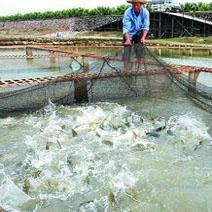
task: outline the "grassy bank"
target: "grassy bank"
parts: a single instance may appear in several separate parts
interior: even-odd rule
[[[81,37],[83,36],[90,37],[90,36],[94,37],[92,36],[99,37],[112,37],[121,38],[122,36],[122,32],[120,31],[85,31],[87,32],[82,32],[77,35]]]
[[[157,43],[161,44],[166,43],[180,43],[187,44],[208,45],[212,45],[212,36],[208,36],[210,37],[180,37],[172,38],[154,39],[146,39],[150,42],[153,43]],[[122,33],[117,31],[109,32],[108,31],[102,32],[91,31],[89,32],[84,32],[79,34],[79,36],[83,36],[90,37],[88,36],[103,37],[115,37],[120,38],[122,37]]]
[[[66,32],[62,33],[62,36],[58,44],[65,45],[77,45],[92,45],[92,44],[99,45],[110,45],[108,46],[114,45],[118,46],[122,45],[122,31],[115,31],[111,32],[107,31],[101,32],[91,31],[87,31],[89,32],[84,32],[78,33],[74,35],[70,32]],[[33,31],[25,30],[13,30],[11,31],[0,31],[0,35],[1,45],[17,45],[17,42],[19,45],[28,44],[34,44],[31,42],[40,43],[46,43],[51,44],[56,42],[55,37],[55,32],[50,30]],[[212,49],[212,36],[207,37],[178,37],[174,38],[154,39],[147,38],[146,42],[148,45],[159,46],[157,45],[166,46],[182,46],[180,47],[187,46],[185,47],[192,46],[198,48],[205,48]]]
[[[152,42],[161,43],[185,43],[196,44],[201,45],[199,44],[208,45],[212,45],[212,36],[208,36],[210,37],[181,37],[161,39],[157,39],[151,40]]]

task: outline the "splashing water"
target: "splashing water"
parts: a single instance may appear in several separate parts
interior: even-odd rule
[[[77,211],[110,211],[131,210],[136,211],[143,210],[150,211],[154,210],[167,211],[178,209],[208,209],[212,208],[210,201],[211,193],[207,196],[203,195],[208,189],[212,188],[212,163],[208,160],[211,153],[211,137],[207,132],[207,128],[202,122],[198,121],[189,114],[178,116],[174,116],[166,120],[162,118],[157,119],[152,122],[145,120],[125,107],[117,104],[107,103],[102,103],[80,107],[55,107],[51,102],[50,105],[42,111],[31,115],[14,118],[2,119],[0,123],[2,135],[0,139],[0,162],[2,167],[0,173],[0,192],[5,194],[0,199],[0,206],[8,210],[27,211],[31,210],[40,211],[44,210]],[[193,199],[188,204],[188,198]],[[27,182],[28,190],[24,183]]]

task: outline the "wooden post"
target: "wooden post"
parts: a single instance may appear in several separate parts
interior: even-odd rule
[[[194,55],[193,54],[193,49],[191,47],[190,52],[190,56]]]
[[[194,13],[193,15],[192,21],[191,32],[193,36],[194,34]]]
[[[192,84],[195,88],[194,90],[192,89],[187,90],[192,93],[194,93],[196,89],[196,86],[197,80],[199,76],[200,72],[201,71],[196,71],[198,72],[189,72],[189,76],[188,80],[190,84]]]
[[[174,35],[174,17],[172,15],[172,27],[171,36],[173,39]]]
[[[183,12],[182,23],[181,36],[184,36],[185,34],[185,28],[184,23],[185,19],[184,14]]]
[[[206,35],[206,21],[205,19],[204,26],[204,38]]]
[[[89,62],[88,57],[82,56],[83,72],[89,72]]]
[[[50,57],[51,55],[50,60],[50,66],[51,68],[55,68],[56,66],[56,57],[54,57],[54,51],[50,51]]]
[[[29,57],[33,57],[32,49],[30,47],[26,47],[26,56]]]
[[[196,83],[200,73],[201,72],[197,71],[195,72],[190,72],[189,75],[189,82],[195,85],[196,85]]]
[[[161,22],[162,18],[161,15],[162,15],[160,11],[159,13],[159,23],[158,36],[160,39],[161,35]]]
[[[88,95],[87,84],[87,80],[79,79],[74,81],[74,96],[76,103],[81,103],[90,101],[89,100]],[[82,59],[83,71],[84,73],[89,72],[89,62],[87,57],[83,56],[82,55]]]
[[[160,47],[158,50],[158,54],[160,57],[162,53],[162,49]]]
[[[27,64],[31,65],[33,62],[33,55],[32,48],[28,47],[26,47],[26,53],[27,59],[25,60],[27,60]],[[30,57],[32,58],[27,58],[29,57]]]

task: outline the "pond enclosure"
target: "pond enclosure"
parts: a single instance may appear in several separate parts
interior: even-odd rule
[[[7,67],[20,76],[16,78],[14,73],[11,79],[2,79],[0,82],[0,110],[1,116],[6,116],[11,113],[21,111],[29,111],[41,108],[50,102],[61,104],[70,104],[86,102],[94,102],[127,97],[150,96],[163,90],[170,90],[180,88],[197,104],[210,112],[212,111],[212,88],[197,82],[197,80],[200,72],[212,73],[212,69],[206,68],[177,65],[169,65],[160,59],[145,46],[138,50],[143,53],[143,58],[140,58],[133,52],[128,60],[122,58],[122,49],[118,48],[111,56],[105,56],[88,53],[81,53],[52,47],[28,46],[26,49],[26,54],[14,55],[0,55],[2,67]],[[20,70],[29,69],[29,66],[33,70],[39,68],[44,70],[49,69],[57,69],[63,71],[58,74],[47,73],[42,77],[34,72],[33,77],[28,75],[20,75]]]

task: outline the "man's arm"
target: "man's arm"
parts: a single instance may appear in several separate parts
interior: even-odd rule
[[[126,10],[123,18],[123,35],[124,35],[126,40],[124,44],[125,45],[131,45],[131,41],[129,33],[130,27],[131,29],[131,24],[130,17],[128,13],[128,9],[127,12]]]
[[[129,34],[129,32],[126,32],[125,34],[125,38],[126,40],[124,44],[125,46],[130,45],[131,45],[131,40]]]
[[[143,32],[140,42],[143,44],[145,43],[145,40],[147,35],[149,31],[150,30],[146,30],[146,28]]]
[[[141,41],[142,44],[145,43],[145,40],[149,31],[150,21],[150,16],[148,10],[145,9],[144,18],[144,19],[143,34],[140,41]]]

